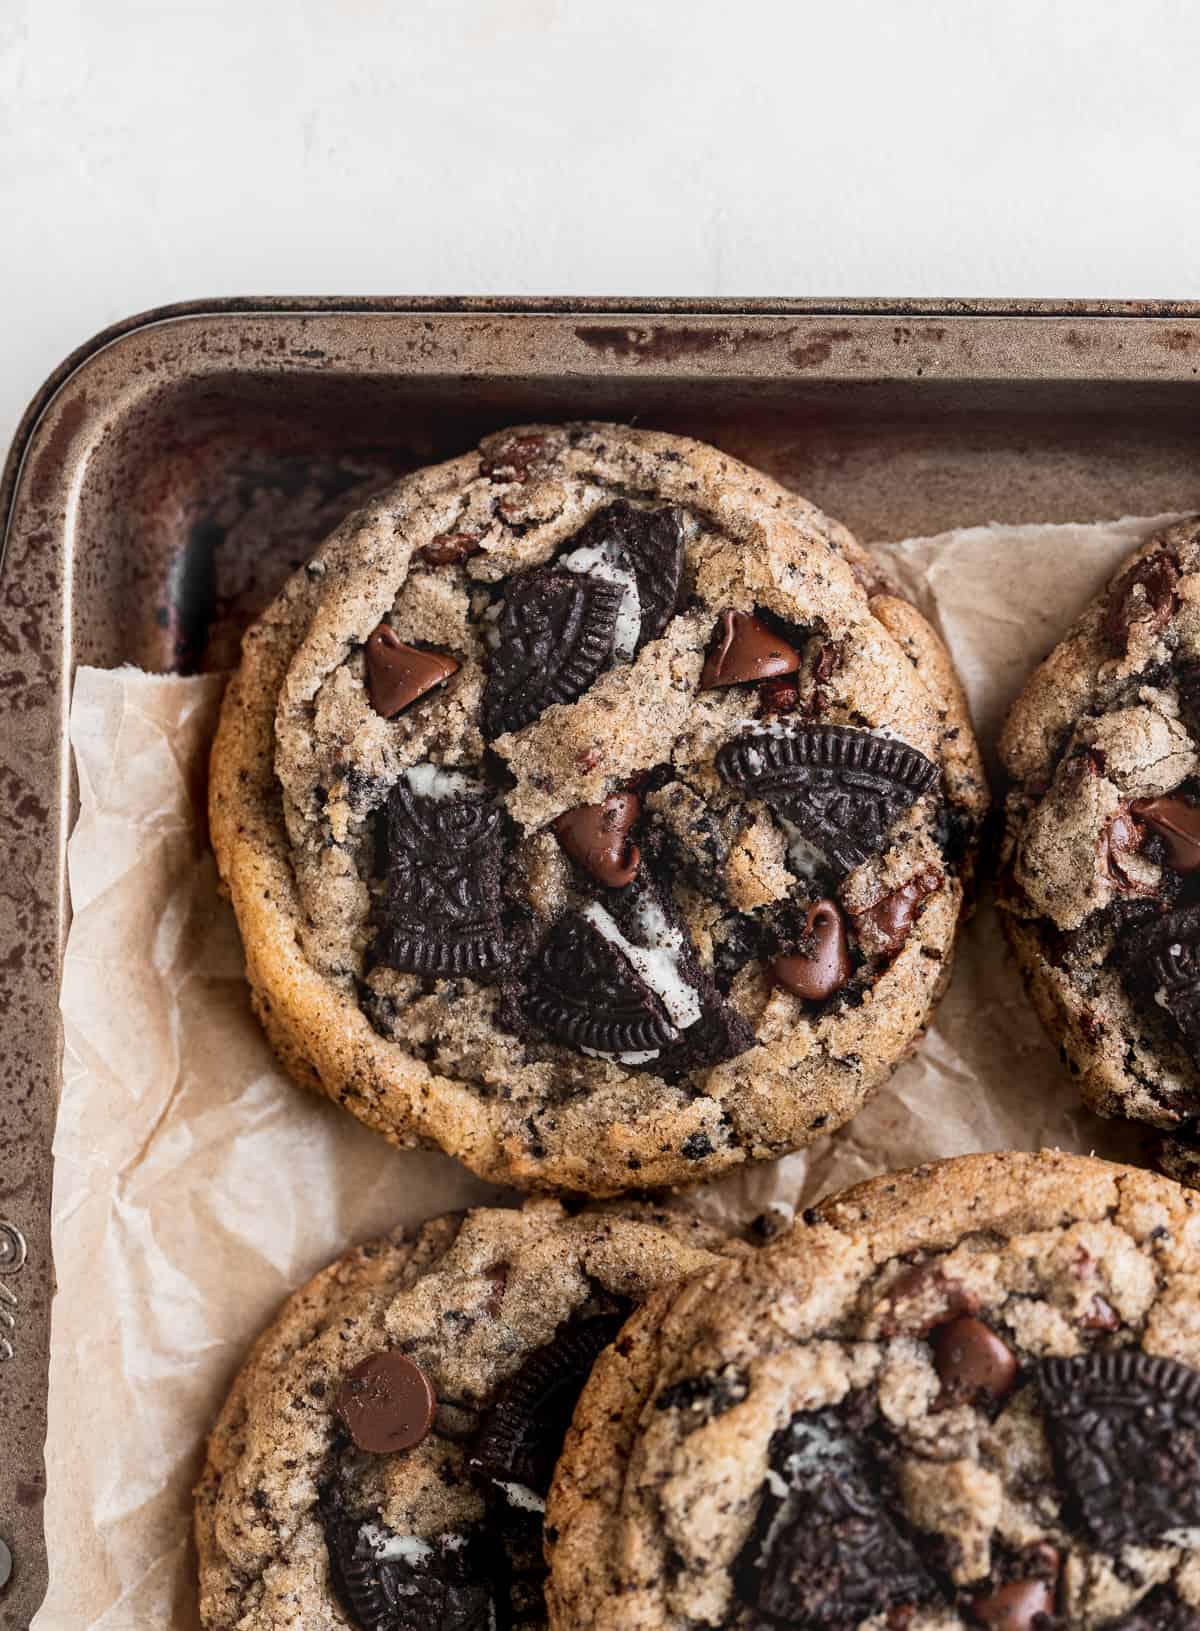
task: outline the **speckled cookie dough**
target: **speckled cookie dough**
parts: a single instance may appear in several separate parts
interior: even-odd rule
[[[213,1431],[195,1508],[204,1631],[534,1631],[545,1625],[540,1527],[551,1468],[590,1363],[644,1296],[714,1264],[718,1253],[749,1251],[686,1213],[641,1206],[618,1211],[601,1207],[572,1216],[545,1198],[518,1210],[484,1209],[432,1221],[410,1239],[401,1233],[348,1253],[293,1296],[250,1354]]]
[[[1075,1077],[1084,1100],[1102,1115],[1132,1117],[1160,1130],[1162,1164],[1171,1175],[1190,1182],[1200,1173],[1200,778],[1200,523],[1193,518],[1155,535],[1120,571],[1036,672],[1010,714],[1000,745],[1010,785],[1000,908],[1035,1006]]]
[[[578,1405],[546,1507],[553,1631],[945,1631],[964,1625],[1031,1631],[1195,1631],[1200,1624],[1200,1196],[1156,1175],[1083,1157],[1049,1153],[969,1156],[874,1180],[823,1204],[779,1242],[648,1301],[597,1364]]]
[[[764,476],[700,443],[612,426],[580,424],[502,432],[458,460],[415,474],[347,520],[247,636],[213,753],[210,810],[214,849],[240,923],[257,1011],[288,1069],[400,1144],[435,1143],[495,1180],[603,1194],[692,1180],[805,1145],[851,1118],[918,1038],[945,983],[986,791],[960,688],[938,639],[845,530]]]

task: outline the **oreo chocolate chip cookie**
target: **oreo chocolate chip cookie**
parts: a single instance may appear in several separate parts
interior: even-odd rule
[[[1035,1006],[1062,1053],[1086,1103],[1102,1115],[1134,1118],[1158,1129],[1161,1161],[1168,1172],[1189,1182],[1200,1176],[1200,717],[1195,709],[1200,664],[1200,523],[1191,519],[1156,534],[1118,574],[1034,675],[1009,716],[1000,747],[1010,779],[1001,899],[1004,922]]]
[[[886,591],[869,557],[842,528],[767,478],[696,442],[614,426],[579,424],[502,432],[454,462],[413,475],[347,521],[248,634],[213,753],[210,810],[214,848],[239,919],[257,1011],[288,1069],[400,1144],[438,1143],[484,1176],[519,1185],[603,1193],[692,1180],[805,1145],[851,1118],[915,1041],[946,981],[986,792],[960,691],[942,647],[914,608]]]
[[[1160,1176],[1086,1158],[1050,1154],[971,1156],[877,1179],[824,1203],[790,1234],[742,1261],[728,1261],[643,1305],[592,1369],[553,1481],[546,1517],[553,1631],[692,1631],[699,1625],[730,1631],[950,1631],[955,1626],[1027,1631],[1135,1631],[1200,1626],[1200,1302],[1200,1197]]]
[[[433,1221],[409,1239],[401,1233],[351,1252],[296,1294],[255,1348],[213,1432],[195,1509],[204,1631],[274,1631],[284,1623],[313,1627],[349,1624],[359,1631],[537,1631],[546,1624],[541,1517],[555,1462],[591,1366],[637,1302],[732,1253],[747,1251],[694,1218],[644,1206],[620,1212],[599,1209],[568,1216],[556,1202],[537,1201],[518,1211],[486,1209]]]

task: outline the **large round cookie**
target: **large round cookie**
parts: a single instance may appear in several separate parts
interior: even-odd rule
[[[430,1222],[412,1239],[399,1234],[348,1253],[291,1298],[239,1374],[212,1436],[195,1508],[204,1631],[333,1631],[530,1631],[545,1624],[540,1524],[550,1469],[590,1363],[646,1293],[713,1264],[719,1251],[745,1251],[691,1216],[645,1207],[619,1213],[601,1209],[569,1217],[557,1202],[539,1199],[517,1210],[483,1209]]]
[[[762,475],[696,442],[600,424],[503,432],[460,459],[413,475],[344,523],[250,633],[226,699],[212,763],[212,842],[241,926],[256,1007],[290,1070],[399,1143],[435,1142],[492,1179],[602,1193],[689,1180],[804,1145],[848,1120],[915,1041],[946,978],[984,787],[961,693],[938,640],[843,529]]]
[[[647,1303],[597,1365],[578,1405],[547,1506],[551,1623],[556,1631],[943,1631],[966,1624],[1020,1631],[1194,1631],[1200,1623],[1200,1197],[1159,1176],[1079,1156],[974,1155],[875,1180],[826,1203],[788,1238],[745,1262],[723,1265]]]
[[[1033,676],[1011,712],[1001,739],[1001,755],[1009,778],[1004,873],[998,904],[1036,1008],[1074,1075],[1085,1101],[1102,1115],[1134,1117],[1163,1131],[1163,1162],[1174,1176],[1186,1178],[1200,1163],[1194,1132],[1200,1112],[1200,524],[1194,519],[1165,529],[1126,563]]]

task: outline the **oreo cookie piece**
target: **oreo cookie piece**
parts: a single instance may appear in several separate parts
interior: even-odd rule
[[[379,1524],[340,1518],[325,1523],[333,1584],[339,1600],[361,1631],[496,1631],[496,1602],[491,1583],[496,1569],[484,1540],[478,1535],[440,1537],[436,1543],[398,1536]]]
[[[841,873],[846,873],[883,849],[889,830],[901,814],[938,782],[939,768],[909,744],[844,726],[799,725],[740,735],[720,749],[715,763],[723,779],[743,792],[760,799],[797,828],[801,837],[817,847]]]
[[[1093,1544],[1110,1551],[1125,1545],[1156,1545],[1167,1532],[1200,1527],[1200,1372],[1179,1361],[1130,1349],[1043,1360],[1038,1377],[1046,1415],[1047,1428],[1059,1475]]]
[[[489,795],[463,775],[426,766],[407,773],[392,789],[377,828],[377,867],[382,879],[374,907],[375,936],[372,948],[373,961],[401,971],[430,976],[486,976],[502,970],[508,955],[501,915],[501,872],[503,860],[503,816]]]
[[[637,597],[637,633],[630,656],[661,633],[677,610],[682,578],[684,529],[682,513],[672,505],[652,510],[638,509],[622,498],[594,515],[584,528],[571,539],[560,561],[577,571],[594,561],[601,575],[631,573]]]
[[[1174,1592],[1169,1590],[1157,1590],[1152,1592],[1130,1613],[1110,1622],[1104,1631],[1200,1631],[1200,1609],[1182,1602]]]
[[[1125,934],[1118,951],[1128,984],[1149,1001],[1160,1000],[1185,1036],[1192,1056],[1200,1056],[1200,906],[1192,905],[1152,919]]]
[[[654,1053],[677,1039],[679,1033],[662,1001],[615,943],[580,913],[568,912],[556,922],[528,973],[520,1004],[528,1020],[558,1040],[579,1048],[615,1055]]]
[[[537,569],[509,581],[494,632],[492,656],[482,704],[483,733],[489,739],[527,727],[550,705],[571,703],[585,692],[612,660],[617,619],[624,593],[623,586],[592,574]]]
[[[500,1391],[485,1418],[470,1463],[481,1476],[503,1492],[512,1506],[529,1508],[529,1494],[542,1498],[549,1490],[552,1474],[578,1399],[600,1352],[614,1340],[628,1314],[626,1310],[576,1321],[562,1327],[549,1344],[529,1355],[516,1375]]]
[[[852,1631],[863,1622],[896,1609],[912,1608],[937,1596],[936,1588],[910,1540],[898,1528],[884,1505],[869,1460],[835,1411],[797,1414],[770,1442],[770,1475],[755,1529],[736,1567],[735,1582],[740,1598],[758,1612],[748,1621],[748,1631],[781,1631],[785,1628],[826,1628],[830,1631]]]

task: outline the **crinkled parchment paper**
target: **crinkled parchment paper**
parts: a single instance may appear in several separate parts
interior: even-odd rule
[[[249,1009],[233,915],[218,898],[203,822],[205,760],[222,684],[216,677],[184,680],[83,669],[76,680],[71,726],[82,806],[68,856],[74,917],[64,969],[65,1081],[55,1142],[54,1247],[59,1285],[53,1318],[46,1522],[52,1584],[35,1631],[191,1631],[196,1625],[188,1507],[204,1434],[248,1345],[289,1291],[351,1243],[490,1194],[447,1157],[395,1151],[330,1104],[294,1088],[274,1063]],[[719,1181],[698,1198],[710,1215],[751,1217],[771,1202],[798,1204],[878,1170],[968,1150],[1051,1145],[1137,1158],[1137,1136],[1077,1109],[1071,1085],[1030,1013],[986,898],[962,939],[954,980],[923,1047],[851,1126],[808,1152]],[[889,547],[891,564],[951,647],[989,755],[1004,711],[1028,672],[1123,557],[1160,522],[1136,520],[1107,525],[973,529]]]

